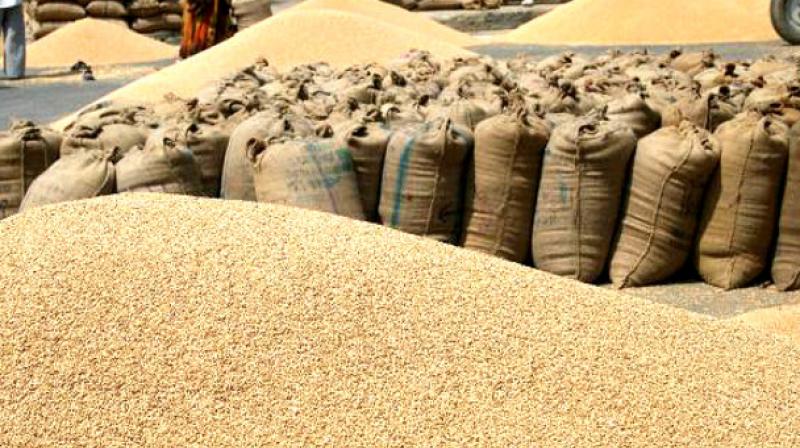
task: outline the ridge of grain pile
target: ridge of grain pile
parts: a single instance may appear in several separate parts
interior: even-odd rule
[[[772,41],[780,39],[771,25],[769,14],[769,0],[675,0],[663,1],[629,0],[574,0],[496,39],[503,42],[529,44],[639,45],[650,44],[678,44],[762,41]]]
[[[786,305],[752,311],[739,315],[730,320],[741,322],[758,329],[771,333],[790,337],[796,343],[800,343],[800,305]]]
[[[172,59],[178,56],[176,47],[141,35],[121,26],[102,20],[86,18],[65,26],[27,46],[27,66],[32,68],[53,67],[69,67],[80,59],[91,65],[127,64]]]
[[[697,315],[560,278],[505,261],[341,217],[273,205],[149,194],[126,194],[32,209],[0,223],[0,446],[9,447],[127,444],[146,447],[315,445],[346,446],[632,446],[641,447],[798,446],[800,442],[800,348],[737,323],[714,321]]]
[[[451,44],[437,41],[430,36],[360,15],[326,9],[286,11],[250,27],[228,40],[194,56],[136,81],[111,93],[97,102],[114,100],[157,101],[169,92],[179,96],[193,96],[203,87],[210,83],[250,65],[260,58],[266,58],[270,64],[279,68],[289,68],[300,64],[324,61],[338,67],[371,62],[387,62],[413,49],[426,50],[440,57],[466,56],[474,53]]]
[[[381,0],[307,0],[294,7],[291,11],[309,10],[330,9],[362,15],[374,19],[427,35],[436,40],[463,47],[477,44],[477,40],[469,35],[427,18],[423,15],[409,11],[403,8],[389,4]]]

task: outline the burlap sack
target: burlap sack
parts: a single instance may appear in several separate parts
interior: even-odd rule
[[[93,0],[85,7],[87,14],[93,17],[108,18],[123,18],[127,16],[128,12],[124,4],[120,2],[111,0]]]
[[[236,0],[232,2],[233,14],[236,19],[238,30],[245,29],[259,22],[272,16],[271,4],[270,0]]]
[[[611,101],[606,107],[606,115],[610,121],[618,121],[628,125],[634,132],[639,139],[658,129],[661,125],[661,116],[648,105],[641,95],[637,94],[630,94],[625,96]]]
[[[524,262],[530,250],[531,229],[540,174],[543,151],[549,138],[550,130],[545,121],[523,112],[518,114],[503,114],[488,119],[479,124],[475,133],[475,150],[473,167],[467,181],[467,198],[465,202],[463,247],[475,250],[516,262]]]
[[[220,196],[225,199],[256,201],[252,164],[248,158],[247,153],[248,144],[250,140],[264,141],[269,137],[277,138],[282,137],[293,137],[302,138],[314,136],[314,126],[308,119],[296,114],[284,114],[281,119],[275,112],[269,111],[257,114],[238,125],[231,134],[225,156],[222,175]]]
[[[8,132],[0,132],[0,219],[13,215],[17,212],[24,195],[36,177],[46,170],[58,157],[58,139],[52,135],[52,131],[47,129],[29,125],[29,123],[19,123],[12,126]]]
[[[35,179],[26,193],[20,207],[20,211],[45,205],[90,198],[113,193],[115,186],[115,168],[110,159],[110,154],[94,150],[83,150],[59,159],[41,175]]]
[[[660,282],[669,278],[684,266],[692,248],[704,194],[708,181],[719,163],[720,149],[716,140],[709,132],[684,121],[680,126],[663,128],[638,141],[633,161],[632,173],[623,210],[623,217],[611,258],[610,275],[612,282],[619,287],[641,286]]]
[[[674,56],[670,62],[670,68],[683,72],[691,76],[694,76],[709,68],[713,67],[717,56],[712,51],[706,51],[704,52],[699,52],[687,53],[675,52],[670,56]]]
[[[202,184],[200,168],[194,155],[188,148],[180,144],[182,137],[180,127],[170,127],[157,130],[151,134],[143,148],[139,147],[133,149],[116,165],[117,185],[117,192],[155,192],[201,196],[204,192]]]
[[[131,15],[136,18],[145,18],[157,16],[162,13],[158,0],[136,0],[129,4],[128,9]]]
[[[37,5],[35,12],[35,17],[38,22],[61,22],[78,20],[86,17],[86,13],[83,7],[79,5],[71,3],[46,3],[48,4]]]
[[[795,125],[790,132],[790,142],[787,175],[783,192],[778,229],[777,245],[771,271],[773,280],[777,288],[782,291],[796,290],[800,288],[800,125]]]
[[[248,156],[253,164],[256,195],[258,202],[283,204],[341,215],[360,220],[365,220],[363,208],[359,194],[355,171],[349,149],[338,145],[331,140],[317,140],[308,139],[276,142],[251,140],[248,146]]]
[[[615,230],[628,163],[636,144],[636,138],[632,130],[624,123],[607,121],[591,116],[576,119],[555,129],[545,152],[534,222],[532,244],[534,264],[538,269],[592,283],[603,273]]]
[[[710,184],[704,206],[695,256],[696,269],[707,283],[726,289],[742,287],[752,282],[767,268],[767,260],[778,216],[778,203],[788,155],[788,128],[783,122],[754,112],[746,112],[720,126],[715,135],[721,146],[722,153],[720,167]]]
[[[721,124],[735,117],[738,112],[738,108],[730,101],[727,95],[729,91],[723,87],[720,93],[709,91],[702,95],[693,95],[684,97],[676,103],[677,114],[666,114],[662,113],[662,127],[679,126],[682,121],[689,121],[696,126],[706,129],[713,132]]]
[[[473,132],[478,124],[490,116],[487,105],[483,101],[472,99],[461,99],[454,102],[450,105],[439,108],[427,114],[427,121],[447,120],[448,118],[454,124],[468,129]]]
[[[179,31],[182,27],[182,17],[178,14],[162,14],[157,16],[141,18],[134,20],[131,26],[132,29],[140,33],[151,33],[159,31]]]
[[[162,14],[175,14],[182,15],[183,9],[181,5],[181,1],[177,0],[163,0],[159,2],[159,8]]]
[[[61,156],[67,156],[86,149],[99,150],[107,154],[112,161],[116,163],[135,147],[144,145],[150,133],[149,129],[133,125],[116,123],[103,126],[78,125],[66,133],[61,148]]]
[[[465,163],[474,143],[473,135],[469,130],[453,124],[448,120],[435,127],[429,123],[417,127],[397,130],[390,138],[384,168],[379,209],[380,219],[383,224],[405,232],[455,244],[460,236],[464,189]]]
[[[347,147],[350,151],[355,169],[358,187],[366,219],[370,221],[377,221],[380,198],[380,192],[384,161],[390,134],[375,123],[355,122],[344,122],[336,127],[334,131],[336,146],[341,147]]]
[[[182,142],[194,155],[200,168],[204,194],[210,197],[219,197],[222,172],[230,134],[227,128],[219,126],[211,126],[194,123],[185,128]]]

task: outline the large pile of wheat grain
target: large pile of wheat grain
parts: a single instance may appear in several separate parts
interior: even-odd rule
[[[119,195],[32,210],[0,222],[0,445],[7,447],[52,446],[500,446],[797,446],[800,442],[800,349],[737,324],[717,322],[392,230],[331,215],[262,204],[155,195]]]
[[[770,23],[768,0],[574,0],[552,12],[534,20],[503,36],[498,40],[514,43],[544,44],[631,45],[654,44],[691,44],[780,40]]]
[[[91,65],[131,64],[177,58],[177,48],[139,34],[127,28],[98,19],[87,18],[75,22],[57,30],[45,37],[32,43],[27,49],[27,66],[35,68],[48,67],[69,67],[80,59]]]
[[[138,101],[159,100],[168,92],[183,96],[191,96],[204,86],[251,64],[260,58],[266,58],[275,66],[287,69],[300,64],[324,61],[336,66],[373,62],[385,62],[399,56],[412,49],[426,50],[438,56],[447,57],[473,54],[468,51],[451,44],[439,41],[423,33],[409,30],[361,15],[327,9],[287,11],[259,23],[239,33],[232,38],[212,48],[150,76],[138,80],[110,94],[106,99],[125,99]]]
[[[294,11],[307,10],[331,9],[358,14],[377,20],[389,23],[413,31],[427,35],[434,39],[460,46],[477,45],[477,40],[469,35],[429,19],[418,13],[410,12],[403,8],[389,4],[381,0],[306,0],[293,8]]]

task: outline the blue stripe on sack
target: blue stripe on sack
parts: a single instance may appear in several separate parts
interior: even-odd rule
[[[395,188],[396,189],[395,194],[390,225],[392,227],[397,227],[399,224],[399,218],[402,206],[403,195],[403,191],[407,175],[407,171],[413,148],[415,141],[415,137],[413,136],[409,138],[404,146],[399,165]]]

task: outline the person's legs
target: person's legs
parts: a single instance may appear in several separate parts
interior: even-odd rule
[[[22,78],[25,73],[25,61],[26,57],[25,38],[25,25],[24,20],[23,7],[20,5],[10,8],[0,9],[0,22],[5,41],[4,66],[6,76],[10,78]]]

